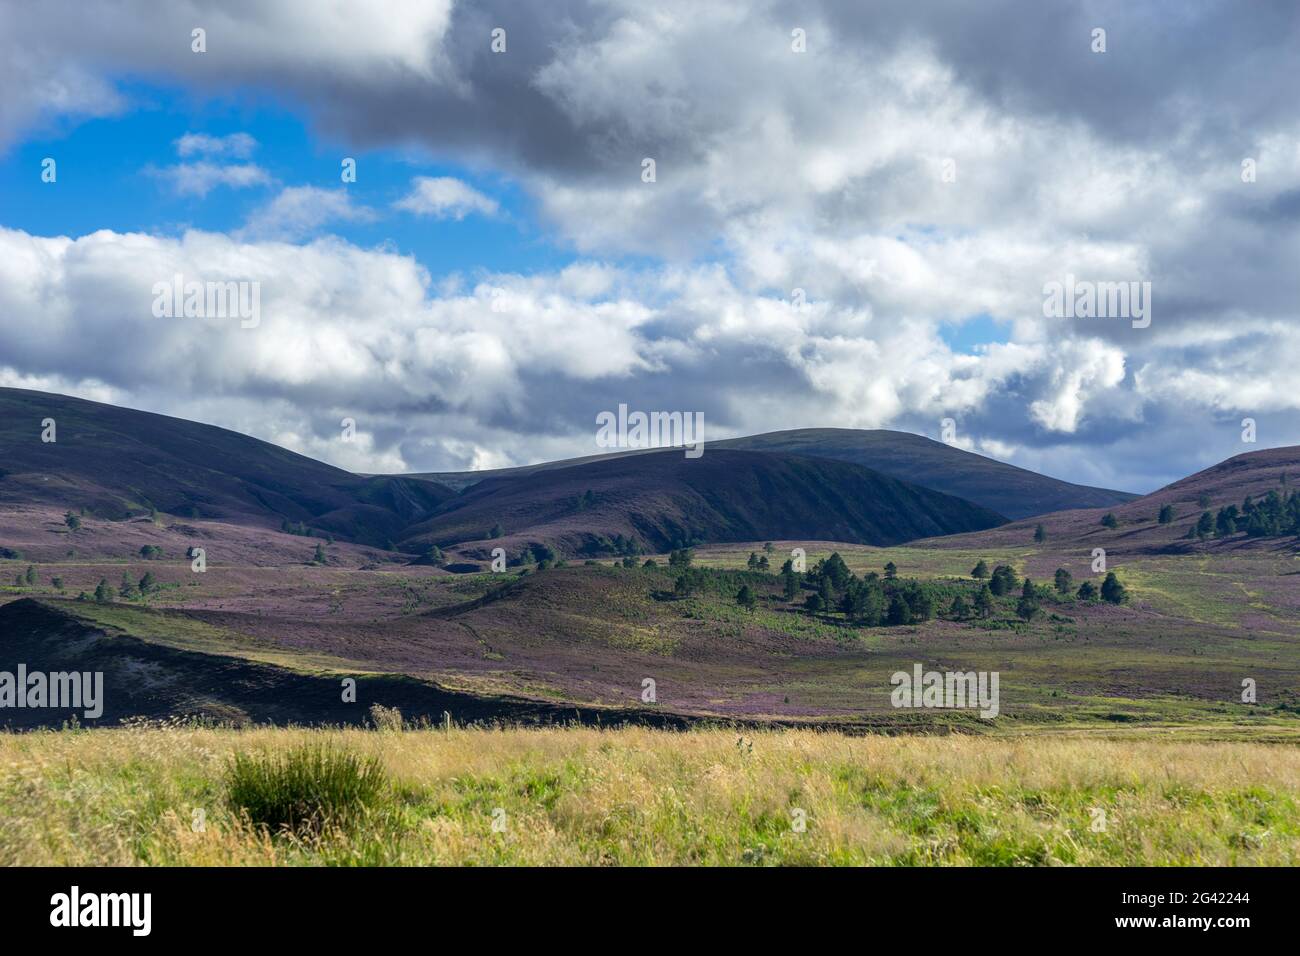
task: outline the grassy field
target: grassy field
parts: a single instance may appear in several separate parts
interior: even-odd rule
[[[853,737],[807,731],[768,732],[553,729],[352,730],[222,729],[182,726],[0,734],[0,865],[64,864],[259,865],[450,864],[793,865],[1295,865],[1300,862],[1300,749],[1293,745],[1219,741],[1119,739],[1089,733],[1007,737]],[[377,761],[385,778],[379,799],[347,827],[295,834],[266,832],[242,818],[230,802],[228,777],[235,755],[285,754],[306,743]]]
[[[1300,728],[1300,594],[1295,587],[1300,559],[1289,550],[1237,550],[1188,555],[1111,554],[1111,564],[1130,591],[1124,607],[1050,597],[1037,617],[1027,624],[1015,615],[1015,594],[1003,600],[988,620],[938,620],[890,627],[853,627],[838,613],[810,614],[783,596],[776,570],[794,546],[805,547],[809,566],[836,550],[858,575],[895,563],[901,576],[973,595],[970,571],[978,560],[1007,564],[1045,586],[1059,566],[1071,571],[1077,582],[1094,578],[1087,553],[1047,545],[879,548],[823,542],[773,542],[770,574],[743,575],[750,551],[764,553],[763,542],[700,547],[694,557],[699,568],[742,572],[698,587],[687,598],[672,595],[675,574],[659,554],[657,570],[578,563],[547,570],[457,575],[422,566],[328,567],[211,565],[204,575],[175,560],[39,564],[34,585],[16,584],[28,562],[0,560],[0,602],[36,597],[96,627],[169,647],[315,672],[411,675],[483,697],[520,695],[544,701],[639,709],[644,678],[657,680],[659,709],[698,716],[817,721],[895,720],[889,676],[918,662],[946,669],[997,671],[1001,676],[1001,720],[1023,724],[1087,719],[1097,722],[1252,724],[1261,742]],[[148,597],[102,605],[74,598],[104,577],[115,587],[124,573],[135,580],[148,571],[160,584]],[[740,608],[735,593],[743,579],[758,594],[755,608]],[[1241,691],[1247,678],[1258,686],[1258,700],[1245,702]],[[482,601],[500,590],[506,599]]]

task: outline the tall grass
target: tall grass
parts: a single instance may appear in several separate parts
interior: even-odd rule
[[[273,832],[318,833],[329,827],[350,827],[383,797],[388,789],[387,775],[376,756],[365,757],[326,746],[305,745],[283,753],[236,754],[231,761],[227,774],[227,797],[229,805],[251,823]]]
[[[0,865],[498,865],[822,865],[1300,865],[1300,745],[1245,742],[1101,738],[1091,729],[1074,736],[992,737],[855,737],[808,731],[746,731],[739,747],[736,731],[567,728],[374,731],[181,727],[0,734]],[[297,820],[349,819],[299,837],[284,830]],[[333,752],[329,760],[301,754]]]

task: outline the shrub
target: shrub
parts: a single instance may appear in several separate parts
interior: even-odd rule
[[[254,825],[278,832],[311,833],[333,826],[345,827],[354,822],[383,797],[388,787],[386,774],[376,757],[363,758],[351,753],[318,746],[302,746],[281,755],[263,754],[236,754],[227,769],[227,799],[230,807]]]
[[[400,709],[396,707],[386,707],[376,702],[370,708],[369,714],[371,721],[377,730],[399,731],[403,729],[404,723]]]
[[[693,549],[688,548],[671,550],[669,557],[669,566],[673,568],[686,568],[690,567],[694,557]]]
[[[1100,521],[1101,525],[1110,529],[1118,528],[1118,520],[1113,512],[1108,512]]]

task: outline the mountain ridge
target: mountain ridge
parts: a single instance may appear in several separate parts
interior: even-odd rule
[[[884,475],[970,501],[1013,520],[1059,510],[1121,504],[1140,496],[1132,493],[1071,483],[907,432],[882,429],[802,428],[706,442],[704,451],[721,449],[772,452],[843,461],[861,465]],[[412,473],[462,491],[482,481],[494,478],[518,477],[606,460],[649,453],[663,449],[633,449],[571,459],[476,472],[442,472]]]

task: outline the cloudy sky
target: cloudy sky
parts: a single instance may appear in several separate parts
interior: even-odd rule
[[[595,452],[596,414],[618,408],[704,412],[707,438],[809,426],[896,428],[940,438],[941,420],[952,417],[962,446],[1071,480],[1143,492],[1239,452],[1300,441],[1300,10],[1291,2],[1075,3],[1010,2],[728,3],[550,0],[546,3],[322,0],[49,0],[0,6],[0,385],[70,393],[234,428],[354,470],[385,472],[493,467]],[[1151,282],[1151,320],[1044,317],[1044,285],[1070,275],[1087,282]],[[155,316],[153,287],[179,274],[187,281],[258,282],[261,321]],[[1258,445],[1241,442],[1244,417],[1257,421]],[[342,418],[355,418],[358,441],[340,440]]]

